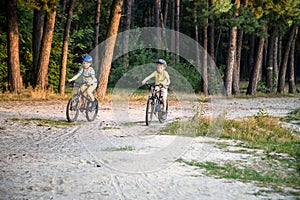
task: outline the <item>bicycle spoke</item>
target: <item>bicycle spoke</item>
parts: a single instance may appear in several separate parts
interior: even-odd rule
[[[87,106],[86,113],[86,117],[88,121],[94,121],[96,118],[98,111],[98,102],[96,98],[95,101],[96,102],[88,101]]]
[[[149,99],[147,103],[146,110],[146,124],[147,126],[150,125],[151,122],[153,117],[154,109],[154,101],[151,99]]]
[[[69,101],[67,105],[66,116],[67,114],[67,119],[69,122],[73,122],[77,120],[79,110],[78,109],[79,104],[79,100],[78,96],[73,96]]]

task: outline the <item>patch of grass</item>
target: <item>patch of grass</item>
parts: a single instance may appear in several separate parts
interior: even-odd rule
[[[72,126],[81,124],[80,122],[70,123],[67,121],[55,120],[49,119],[33,118],[13,118],[10,120],[15,121],[20,121],[24,123],[24,124],[28,124],[29,122],[33,122],[37,123],[37,126],[51,125],[52,126]]]
[[[268,116],[261,112],[255,116],[236,120],[224,119],[222,116],[216,119],[211,119],[203,116],[195,117],[191,120],[184,122],[178,121],[171,123],[164,128],[163,132],[167,134],[173,134],[193,136],[206,136],[215,137],[245,141],[247,142],[247,146],[251,148],[259,148],[268,152],[287,153],[293,156],[297,154],[299,148],[300,142],[299,138],[294,134],[292,130],[285,128],[280,125],[280,118]],[[217,133],[214,131],[220,131]]]
[[[125,146],[123,147],[111,147],[104,150],[108,151],[133,151],[135,148],[132,146]]]
[[[101,130],[117,130],[121,128],[119,127],[106,126],[101,128],[103,129]]]
[[[182,159],[179,159],[176,161],[184,163],[191,166],[195,166],[206,170],[205,172],[206,174],[214,177],[239,180],[247,182],[250,181],[255,181],[263,184],[274,185],[282,185],[295,188],[299,188],[300,182],[300,176],[289,175],[285,173],[279,174],[272,171],[266,171],[262,172],[255,169],[251,167],[238,167],[233,163],[227,163],[223,165],[219,165],[218,163],[212,162],[207,162],[203,163],[194,161],[186,161]]]
[[[287,154],[296,160],[292,164],[300,174],[300,139],[293,131],[280,125],[280,118],[270,116],[262,110],[261,110],[254,116],[236,120],[224,119],[224,116],[220,116],[216,119],[212,119],[199,115],[195,116],[192,120],[186,121],[178,121],[171,123],[164,128],[163,133],[166,134],[174,134],[188,136],[206,136],[225,139],[230,139],[242,141],[244,148],[259,149],[264,150],[268,155]]]
[[[287,122],[294,121],[299,121],[297,124],[300,125],[300,112],[300,108],[296,108],[298,109],[295,109],[288,114],[288,116],[283,120],[285,121],[289,121]]]

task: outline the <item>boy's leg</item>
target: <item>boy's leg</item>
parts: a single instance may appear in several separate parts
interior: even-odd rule
[[[83,84],[80,88],[83,93],[85,93],[88,86],[85,84]]]
[[[89,86],[87,90],[87,92],[88,96],[92,99],[90,100],[93,101],[95,100],[93,93],[94,89],[95,90],[97,86],[97,84],[93,84]]]
[[[165,88],[161,88],[161,94],[163,102],[163,111],[166,112],[167,102],[167,89]]]

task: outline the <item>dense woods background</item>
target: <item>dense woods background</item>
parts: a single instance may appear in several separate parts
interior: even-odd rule
[[[300,74],[300,43],[298,31],[300,20],[300,0],[138,0],[31,0],[1,0],[0,5],[0,87],[2,91],[21,94],[24,89],[32,89],[44,91],[50,89],[63,95],[65,91],[66,79],[74,75],[79,69],[82,55],[89,52],[106,39],[120,32],[141,27],[157,27],[175,30],[187,35],[199,42],[215,62],[222,76],[227,96],[244,92],[249,95],[255,95],[257,91],[277,93],[300,93],[298,85]],[[110,55],[114,47],[113,43],[105,47],[106,56],[101,65],[103,73],[99,77],[98,95],[103,98],[106,92],[107,87],[112,87],[124,73],[136,65],[140,65],[153,62],[159,56],[163,55],[169,65],[173,67],[186,77],[196,92],[201,92],[206,95],[210,94],[207,84],[210,72],[203,66],[202,76],[196,73],[190,63],[183,59],[168,52],[161,54],[152,49],[145,49],[129,53],[110,64]],[[124,53],[129,39],[124,37]],[[243,90],[241,82],[246,83],[247,89]],[[174,41],[174,47],[179,38],[169,38]],[[201,65],[206,65],[205,55]]]

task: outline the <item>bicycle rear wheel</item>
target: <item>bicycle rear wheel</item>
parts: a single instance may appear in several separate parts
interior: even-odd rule
[[[79,108],[80,104],[79,103],[79,99],[78,95],[73,95],[73,96],[68,102],[66,112],[67,119],[69,122],[73,122],[76,121],[79,113]]]
[[[94,101],[95,102],[90,101],[87,103],[86,116],[87,120],[90,121],[90,122],[95,120],[98,112],[98,102],[96,98]]]
[[[147,127],[149,125],[150,125],[151,122],[153,117],[154,109],[154,100],[152,99],[148,99],[146,107],[146,116],[145,118]]]

